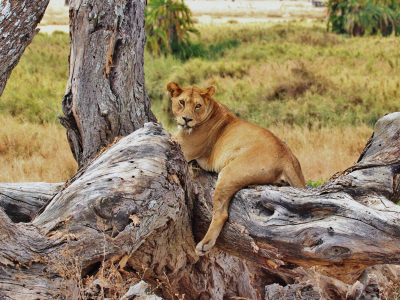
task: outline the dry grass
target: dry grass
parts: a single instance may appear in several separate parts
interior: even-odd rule
[[[115,300],[119,299],[129,290],[130,286],[137,284],[140,280],[138,274],[125,270],[119,266],[118,262],[105,261],[99,262],[99,265],[90,271],[93,275],[88,275],[82,276],[85,272],[82,265],[83,255],[78,254],[84,251],[82,247],[78,250],[73,248],[71,241],[68,241],[64,248],[49,256],[42,257],[42,262],[48,265],[47,274],[51,279],[56,274],[61,278],[55,282],[56,291],[54,295],[56,299],[74,299],[78,300],[97,299],[104,299]]]
[[[29,123],[20,123],[14,118],[0,115],[0,162],[2,169],[0,176],[0,182],[44,181],[49,182],[61,182],[70,178],[76,171],[77,165],[72,155],[67,142],[64,129],[59,126],[52,124],[40,125]],[[306,180],[319,181],[327,179],[335,173],[343,170],[354,164],[358,158],[372,132],[372,128],[364,125],[340,128],[328,128],[312,129],[297,126],[293,127],[280,125],[268,128],[286,143],[300,160]]]
[[[365,125],[354,127],[310,129],[303,127],[276,126],[268,128],[285,142],[300,161],[306,181],[325,181],[331,177],[334,173],[344,170],[352,165],[356,162],[373,130],[369,127]]]
[[[385,284],[381,290],[381,299],[384,300],[396,300],[400,299],[400,285],[398,282],[394,282],[390,281],[389,282]]]
[[[0,163],[2,172],[0,174],[0,182],[20,182],[35,181],[58,182],[67,181],[76,171],[77,165],[70,151],[66,137],[65,131],[60,125],[50,124],[41,125],[24,122],[18,122],[16,118],[0,115]]]

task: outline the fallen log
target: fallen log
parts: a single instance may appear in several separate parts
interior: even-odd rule
[[[13,223],[0,208],[0,264],[0,291],[8,299],[44,299],[53,299],[59,296],[77,298],[83,292],[80,279],[88,274],[99,275],[106,266],[116,265],[122,274],[130,273],[152,284],[156,291],[166,299],[172,299],[177,295],[186,294],[187,299],[204,298],[221,299],[228,294],[255,299],[256,293],[251,284],[246,264],[241,260],[216,250],[206,259],[199,262],[194,250],[195,245],[191,224],[192,193],[191,180],[186,163],[177,143],[158,124],[149,123],[143,128],[124,138],[97,158],[57,194],[39,216],[32,223]],[[78,269],[74,278],[62,275],[71,269]],[[229,265],[225,270],[217,265]],[[214,280],[209,283],[210,275]],[[65,267],[61,264],[65,259]]]
[[[211,220],[211,202],[216,176],[192,167],[194,178],[193,182],[177,142],[157,124],[147,123],[145,127],[124,138],[95,159],[60,191],[33,222],[15,224],[0,209],[0,232],[3,237],[0,242],[0,284],[2,291],[11,299],[24,299],[22,295],[39,295],[48,300],[60,291],[54,280],[65,280],[48,262],[55,262],[66,248],[71,256],[79,257],[82,277],[88,274],[99,275],[104,266],[117,265],[121,273],[140,274],[140,278],[151,284],[157,294],[168,300],[185,293],[185,299],[219,299],[235,296],[257,299],[263,296],[259,289],[263,281],[257,283],[243,259],[253,262],[250,267],[262,266],[265,273],[276,282],[288,283],[301,274],[297,266],[314,267],[321,272],[350,284],[355,282],[367,266],[385,263],[399,263],[399,247],[400,227],[398,220],[399,207],[390,200],[398,199],[398,182],[399,158],[395,155],[399,148],[400,112],[386,116],[378,121],[374,134],[358,163],[319,188],[302,190],[288,187],[252,186],[237,193],[231,203],[229,219],[216,245],[219,249],[200,259],[194,253],[195,241],[192,234],[199,240],[206,231]],[[10,278],[23,273],[18,284]],[[77,284],[73,282],[75,290],[79,291]]]

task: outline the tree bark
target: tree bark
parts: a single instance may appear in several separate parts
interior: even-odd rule
[[[22,0],[14,1],[8,0],[0,1],[0,96],[1,96],[12,71],[19,61],[26,48],[32,41],[34,37],[39,31],[36,27],[43,17],[45,10],[50,0],[45,0],[41,1],[37,0],[26,1]]]
[[[70,2],[70,38],[71,42],[70,59],[70,73],[62,105],[64,117],[59,117],[62,124],[67,130],[67,136],[72,152],[80,167],[97,155],[101,148],[113,142],[114,138],[118,136],[125,136],[142,127],[145,122],[157,121],[150,109],[150,104],[144,84],[143,54],[146,40],[144,28],[144,16],[145,2],[140,0],[84,1],[75,0]]]
[[[144,85],[143,56],[145,39],[144,28],[144,2],[138,0],[92,1],[71,1],[70,12],[70,29],[71,43],[69,80],[63,102],[64,117],[59,117],[66,130],[71,149],[80,166],[79,172],[64,185],[40,185],[43,197],[37,195],[38,184],[23,185],[19,191],[10,185],[1,186],[0,211],[0,296],[7,299],[53,299],[62,297],[76,299],[89,293],[93,299],[110,293],[104,283],[99,291],[82,281],[87,274],[104,280],[105,269],[114,267],[122,279],[138,276],[153,286],[155,292],[167,299],[181,298],[185,293],[185,299],[227,299],[238,296],[249,299],[261,299],[265,285],[275,283],[293,283],[296,277],[305,278],[303,267],[315,266],[322,273],[352,284],[356,281],[368,266],[385,263],[398,263],[400,259],[400,227],[398,216],[399,182],[400,113],[388,115],[377,122],[375,131],[358,162],[319,188],[303,190],[268,186],[252,186],[237,193],[231,203],[228,221],[211,253],[199,259],[194,253],[195,239],[200,240],[210,224],[212,211],[211,200],[217,176],[193,168],[194,182],[190,176],[187,165],[176,141],[156,124],[147,123],[144,128],[129,134],[149,121],[154,121]],[[98,156],[101,147],[111,144],[117,136],[127,136],[107,149]],[[352,290],[355,298],[364,287],[360,285]],[[1,11],[2,17],[9,12],[7,1]],[[296,286],[307,293],[310,286]]]

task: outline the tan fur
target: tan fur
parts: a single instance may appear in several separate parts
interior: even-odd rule
[[[211,224],[204,238],[196,247],[196,254],[205,255],[213,246],[228,216],[228,209],[231,198],[239,190],[251,184],[267,184],[288,185],[300,188],[305,188],[305,183],[300,164],[287,146],[277,137],[268,130],[249,123],[234,116],[224,104],[218,102],[212,97],[215,91],[213,86],[204,90],[194,86],[181,88],[178,84],[171,82],[166,86],[172,97],[172,109],[180,129],[176,136],[181,146],[187,161],[196,160],[203,169],[219,173],[217,184],[214,194],[213,201],[214,214]]]

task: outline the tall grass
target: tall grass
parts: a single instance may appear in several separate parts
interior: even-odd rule
[[[359,126],[333,127],[330,128],[324,127],[317,129],[310,129],[307,127],[274,125],[268,128],[285,142],[300,161],[306,181],[316,181],[323,182],[330,178],[334,173],[344,170],[356,163],[364,147],[366,142],[371,135],[372,131],[371,127],[364,124]]]
[[[311,25],[286,23],[273,26],[261,24],[239,24],[204,26],[198,27],[202,38],[199,42],[205,50],[202,55],[187,61],[182,61],[172,57],[158,59],[145,56],[146,85],[155,111],[166,111],[169,104],[164,94],[166,82],[175,81],[184,86],[193,84],[203,87],[216,85],[216,98],[227,105],[239,116],[261,126],[285,124],[318,128],[367,124],[371,126],[386,113],[398,110],[400,105],[397,100],[400,81],[399,51],[400,39],[379,37],[347,38],[333,34],[327,33],[324,24],[315,23]],[[212,45],[221,47],[209,56],[208,51]],[[168,117],[162,119],[168,124]]]
[[[2,95],[0,99],[0,110],[1,114],[9,114],[21,120],[42,124],[50,122],[54,123],[58,123],[57,114],[61,113],[61,101],[65,90],[68,77],[68,67],[69,39],[68,34],[61,32],[56,32],[50,35],[40,33],[36,35],[31,45],[26,49],[17,66],[13,71]]]
[[[356,161],[377,120],[386,113],[399,110],[398,93],[400,81],[399,51],[400,39],[376,37],[348,38],[326,32],[325,23],[286,23],[274,25],[268,24],[230,24],[198,27],[202,39],[193,36],[193,57],[182,61],[171,56],[156,58],[145,52],[146,87],[152,103],[152,110],[167,130],[174,133],[176,125],[170,112],[170,102],[166,92],[166,84],[170,81],[175,81],[184,86],[194,84],[201,87],[216,85],[216,98],[229,106],[236,115],[255,124],[268,128],[286,142],[300,160],[307,180],[325,180],[335,173],[348,167]],[[55,116],[61,111],[61,101],[68,75],[68,65],[67,60],[69,44],[67,34],[56,33],[52,35],[38,34],[14,71],[0,100],[0,113],[3,130],[0,137],[0,160],[3,171],[0,181],[22,181],[29,180],[60,181],[68,179],[76,169],[64,133]],[[28,152],[21,156],[21,148]],[[58,156],[50,153],[65,153]]]
[[[1,167],[0,178],[0,182],[18,182],[33,181],[62,182],[72,177],[77,168],[77,164],[72,155],[67,142],[66,137],[65,130],[58,125],[49,123],[44,125],[27,122],[19,122],[15,117],[4,115],[0,115],[0,163]]]

